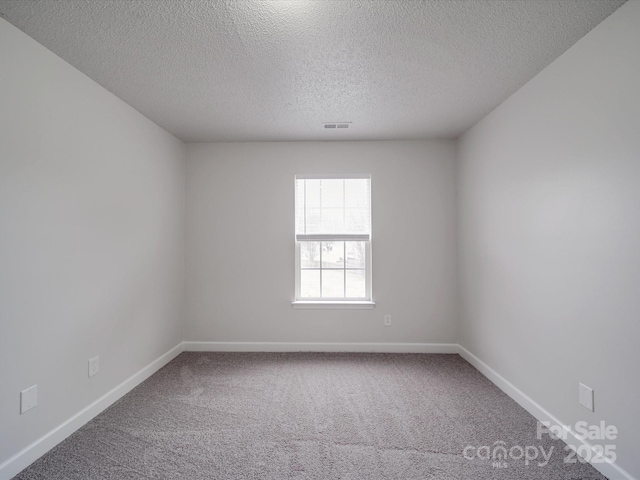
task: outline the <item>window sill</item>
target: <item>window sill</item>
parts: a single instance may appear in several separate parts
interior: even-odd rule
[[[293,308],[306,309],[373,309],[375,306],[375,302],[369,301],[295,301],[291,303]]]

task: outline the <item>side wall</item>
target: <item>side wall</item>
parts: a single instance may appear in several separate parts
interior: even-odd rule
[[[184,229],[184,147],[182,143],[4,20],[0,20],[0,267],[0,464],[74,415],[182,341]],[[38,384],[38,407],[20,416],[19,391]],[[100,355],[100,374],[88,379],[88,358]]]
[[[190,144],[187,148],[187,316],[185,341],[247,342],[396,343],[454,343],[457,319],[455,279],[455,149],[452,141],[334,142]],[[294,175],[311,173],[370,173],[372,177],[372,228],[373,294],[377,307],[371,310],[299,310],[290,306],[294,296]],[[383,314],[392,314],[393,326],[383,327]]]
[[[563,423],[573,425],[582,419],[593,425],[603,421],[616,426],[621,433],[615,441],[590,441],[600,445],[615,444],[619,465],[640,479],[640,417],[638,413],[640,350],[637,344],[640,334],[640,103],[640,1],[628,2],[462,137],[459,144],[459,226],[462,304],[460,343]],[[595,414],[578,404],[578,382],[595,389]]]

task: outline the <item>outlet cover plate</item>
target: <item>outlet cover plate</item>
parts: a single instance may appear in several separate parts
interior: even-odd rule
[[[89,358],[88,365],[88,375],[89,377],[93,376],[99,372],[99,356],[97,356],[90,359]]]
[[[579,386],[579,400],[580,404],[589,410],[593,412],[594,410],[594,391],[590,388],[585,385],[580,383]]]
[[[37,406],[37,385],[33,386],[20,392],[20,413],[23,414]]]

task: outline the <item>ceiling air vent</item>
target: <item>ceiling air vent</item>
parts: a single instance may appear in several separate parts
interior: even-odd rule
[[[351,128],[351,122],[330,122],[328,123],[323,123],[324,130],[325,129],[347,129]]]

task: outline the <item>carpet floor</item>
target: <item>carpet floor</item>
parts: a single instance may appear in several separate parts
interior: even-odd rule
[[[536,420],[458,355],[323,353],[184,353],[16,476],[14,480],[183,479],[267,479],[326,480],[351,479],[384,480],[605,479],[591,465],[582,463],[565,464],[566,444],[545,434],[538,440]]]

